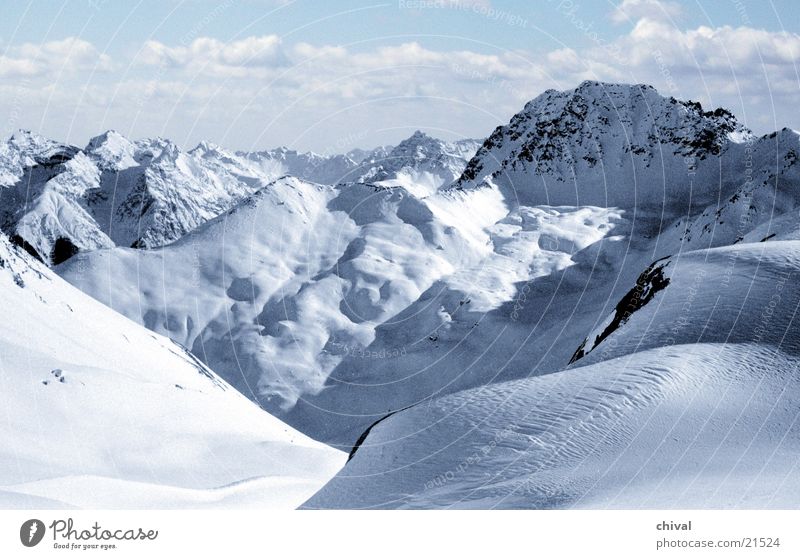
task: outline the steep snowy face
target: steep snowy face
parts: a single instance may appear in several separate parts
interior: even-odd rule
[[[100,173],[93,163],[84,153],[68,147],[55,147],[43,153],[34,151],[21,157],[26,164],[16,182],[0,190],[0,227],[11,236],[14,241],[40,260],[47,263],[57,263],[70,257],[79,249],[92,249],[113,246],[113,242],[98,226],[85,203],[85,197],[100,188]]]
[[[109,225],[114,228],[118,245],[148,248],[162,246],[177,239],[182,235],[225,211],[254,191],[253,181],[243,181],[223,166],[207,164],[205,159],[184,152],[171,142],[167,142],[143,168],[143,172],[135,181],[127,196],[115,209]]]
[[[455,142],[447,142],[433,138],[417,130],[413,135],[399,144],[383,157],[377,157],[374,153],[371,159],[363,160],[361,166],[365,170],[358,181],[387,187],[402,186],[414,194],[421,197],[431,194],[443,185],[449,184],[461,175],[467,163],[477,150],[480,144],[477,140],[462,140]]]
[[[615,206],[627,208],[687,210],[690,199],[694,208],[715,201],[720,192],[731,194],[736,170],[740,168],[741,143],[749,137],[749,132],[736,122],[732,114],[723,109],[704,111],[700,104],[662,97],[651,86],[615,84],[586,81],[574,90],[560,92],[549,90],[530,102],[506,125],[497,128],[470,161],[462,175],[452,186],[456,188],[473,188],[491,181],[500,184],[509,200],[527,204],[584,205]]]
[[[742,157],[743,169],[739,179],[739,187],[731,195],[704,209],[701,214],[682,218],[677,221],[662,236],[662,242],[684,250],[706,248],[731,244],[785,239],[800,239],[800,218],[797,210],[800,205],[800,191],[797,186],[800,182],[800,135],[795,131],[786,128],[759,138],[746,140]]]
[[[120,171],[139,165],[143,154],[141,149],[135,144],[114,130],[110,130],[91,139],[85,149],[86,154],[95,161],[101,170]]]
[[[0,432],[0,506],[9,507],[159,508],[225,506],[295,507],[312,494],[342,465],[346,456],[311,440],[262,411],[216,375],[181,346],[134,323],[80,292],[0,235],[0,302],[5,316],[14,318],[0,323],[0,384],[0,406],[5,411],[4,427]]]
[[[57,264],[78,251],[118,245],[143,247],[160,246],[176,239],[191,229],[224,211],[253,191],[257,178],[249,182],[240,179],[223,167],[204,164],[204,160],[182,152],[176,145],[161,139],[131,142],[116,132],[110,131],[92,139],[84,150],[54,143],[29,133],[16,134],[3,145],[0,154],[5,186],[0,192],[0,227],[44,263]]]
[[[15,133],[4,143],[0,144],[0,186],[10,186],[16,183],[22,176],[26,167],[43,166],[54,167],[72,157],[79,149],[53,141],[26,130],[20,130]]]

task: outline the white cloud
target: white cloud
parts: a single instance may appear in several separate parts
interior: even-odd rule
[[[31,77],[59,71],[70,72],[81,70],[88,70],[107,71],[113,68],[112,60],[108,55],[102,54],[89,42],[75,37],[69,37],[64,39],[37,44],[33,43],[27,43],[14,47],[9,48],[4,55],[0,56],[0,77]]]
[[[656,20],[670,20],[679,17],[682,12],[681,6],[677,2],[660,0],[622,0],[611,13],[611,20],[616,23],[635,22],[641,19]]]
[[[248,70],[268,69],[284,66],[288,61],[282,48],[280,38],[276,35],[256,36],[226,43],[217,39],[206,37],[195,38],[188,46],[168,46],[158,41],[150,40],[145,43],[138,57],[139,63],[183,68],[193,73],[203,73],[218,76],[248,76]]]
[[[736,27],[725,26],[714,28],[704,26],[688,30],[680,30],[666,23],[643,19],[636,24],[631,33],[618,41],[619,48],[627,53],[633,70],[649,75],[654,64],[663,66],[660,71],[669,70],[676,79],[703,78],[713,91],[723,86],[735,76],[741,81],[743,87],[756,87],[765,91],[769,88],[790,86],[788,91],[798,92],[797,64],[800,59],[800,35],[784,32],[773,32],[747,27]],[[687,87],[684,95],[691,94],[691,88]]]
[[[797,63],[800,54],[800,35],[731,26],[685,29],[641,13],[632,28],[617,37],[584,49],[566,46],[547,52],[508,51],[472,48],[433,49],[419,41],[362,43],[358,47],[304,42],[284,44],[277,35],[254,36],[227,42],[203,36],[181,45],[148,40],[137,56],[133,75],[112,73],[87,83],[92,68],[112,66],[91,44],[75,39],[10,48],[0,59],[0,76],[37,76],[64,67],[85,69],[86,87],[58,82],[50,89],[37,88],[35,79],[24,92],[26,80],[6,80],[15,86],[0,97],[0,110],[15,111],[19,124],[56,121],[52,106],[69,115],[69,126],[85,126],[87,137],[103,128],[126,129],[134,119],[143,135],[161,134],[182,141],[182,134],[190,134],[189,144],[205,137],[226,145],[224,133],[236,138],[235,148],[300,142],[300,147],[324,148],[334,139],[354,130],[374,130],[367,143],[397,140],[378,135],[383,131],[413,126],[454,130],[453,134],[484,136],[546,88],[572,88],[585,79],[654,84],[663,94],[699,100],[706,106],[725,106],[748,118],[746,123],[760,131],[786,125],[800,129],[800,119],[794,110],[800,100]],[[50,105],[46,119],[36,107]],[[641,7],[642,1],[622,4]]]
[[[27,59],[18,59],[6,56],[0,56],[0,77],[27,77],[36,75],[42,71],[41,67],[35,61]]]

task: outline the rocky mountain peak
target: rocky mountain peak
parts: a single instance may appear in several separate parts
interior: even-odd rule
[[[722,108],[705,111],[700,103],[661,96],[652,86],[585,81],[576,88],[564,91],[548,90],[531,101],[505,125],[497,128],[486,140],[453,186],[460,188],[478,186],[486,180],[501,177],[514,181],[513,189],[525,197],[532,193],[536,203],[592,203],[601,205],[630,203],[645,185],[653,189],[653,201],[664,200],[664,192],[656,192],[657,184],[687,188],[688,176],[707,166],[710,180],[713,165],[703,163],[722,155],[731,143],[739,143],[752,135],[730,112]],[[538,183],[536,177],[545,178],[546,190],[535,194],[528,185]],[[579,188],[563,186],[576,181]]]

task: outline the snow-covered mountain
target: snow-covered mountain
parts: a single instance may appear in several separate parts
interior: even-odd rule
[[[272,417],[243,397],[182,347],[139,326],[76,290],[0,234],[0,295],[4,317],[11,319],[0,322],[0,385],[0,406],[4,411],[4,427],[0,432],[0,505],[4,507],[161,508],[227,506],[296,507],[341,468],[345,455],[311,440]]]
[[[394,147],[395,146],[387,145],[369,149],[356,148],[346,153],[346,156],[358,164],[368,164],[368,163],[385,159]]]
[[[675,506],[779,506],[796,497],[795,488],[773,499],[775,485],[790,467],[782,454],[763,471],[764,483],[741,447],[748,439],[760,453],[778,444],[774,431],[761,432],[759,420],[793,433],[789,416],[763,407],[797,364],[793,295],[773,295],[783,273],[796,274],[795,241],[800,242],[798,155],[800,135],[789,129],[756,138],[727,111],[661,96],[649,86],[586,82],[570,92],[545,92],[489,137],[467,163],[477,144],[440,142],[418,132],[386,153],[355,153],[334,161],[319,181],[285,175],[269,182],[246,179],[290,169],[296,153],[232,154],[205,144],[190,153],[212,169],[221,168],[253,189],[242,201],[167,245],[147,252],[121,247],[82,252],[55,268],[67,281],[135,321],[186,346],[228,382],[303,433],[354,452],[352,462],[307,506],[667,506],[669,494],[690,475],[717,491],[676,498]],[[730,470],[703,446],[693,446],[691,428],[700,417],[712,422],[706,435],[726,458],[744,455],[742,469]],[[734,423],[749,389],[759,401],[752,407],[754,422]],[[765,335],[752,331],[764,308],[772,308]],[[708,407],[728,381],[732,398],[713,410]],[[684,450],[687,464],[665,472],[670,457]],[[492,456],[462,463],[488,445]],[[775,372],[767,376],[760,362],[774,358]],[[455,478],[437,486],[437,476],[450,471]],[[624,468],[616,467],[619,453],[631,453]],[[699,472],[691,466],[705,461],[714,466]]]
[[[92,139],[84,149],[57,143],[27,131],[19,131],[0,147],[0,226],[21,246],[47,264],[57,264],[82,251],[113,247],[153,248],[170,243],[196,227],[230,209],[265,184],[286,175],[325,184],[359,180],[374,171],[389,154],[384,147],[355,154],[357,161],[346,155],[325,156],[282,148],[257,152],[233,152],[204,141],[186,153],[171,141],[159,138],[131,141],[115,131],[109,131]],[[454,160],[464,151],[466,143],[449,144],[425,137],[427,142],[452,151],[446,153],[450,172],[442,181],[463,170],[469,155]],[[401,173],[428,173],[434,154],[428,150],[416,158],[404,157]],[[391,155],[390,161],[397,161],[398,155]]]
[[[85,201],[100,225],[116,245],[149,248],[169,243],[202,223],[226,210],[252,192],[254,183],[258,183],[259,177],[238,176],[222,166],[209,165],[196,152],[184,152],[173,143],[164,139],[145,140],[133,143],[112,131],[91,140],[85,151],[101,172],[99,188],[88,192]]]
[[[400,143],[379,159],[362,159],[360,167],[370,167],[360,176],[359,181],[385,187],[401,186],[417,197],[422,197],[432,194],[444,185],[448,185],[458,178],[464,170],[467,163],[474,155],[480,146],[480,141],[468,139],[452,142],[446,142],[429,136],[417,130],[412,136]]]
[[[289,175],[313,182],[328,184],[333,184],[347,180],[351,173],[358,168],[358,163],[347,155],[322,156],[311,152],[299,152],[285,148],[278,148],[273,150],[254,152],[239,152],[235,155],[240,159],[240,164],[250,168],[252,173],[268,179]]]
[[[498,184],[508,198],[526,204],[617,206],[641,210],[666,208],[681,211],[717,200],[720,193],[731,193],[742,174],[744,143],[751,135],[726,109],[704,111],[700,104],[661,96],[651,86],[616,84],[586,81],[573,91],[548,90],[527,104],[507,125],[499,127],[489,136],[452,188],[474,188],[491,183]]]
[[[28,132],[17,133],[3,146],[4,156],[1,160],[5,177],[0,194],[0,226],[37,258],[49,264],[58,264],[78,251],[117,246],[152,247],[167,243],[227,209],[253,191],[253,185],[260,179],[254,176],[250,184],[223,168],[204,165],[202,159],[181,151],[174,143],[160,139],[131,142],[116,132],[110,131],[91,140],[85,149],[58,144]]]

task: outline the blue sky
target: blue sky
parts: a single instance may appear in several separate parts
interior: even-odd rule
[[[175,0],[119,2],[110,0],[50,1],[10,3],[0,23],[0,105],[7,116],[0,129],[4,136],[20,126],[78,144],[110,127],[133,137],[163,135],[188,148],[205,138],[241,150],[283,145],[325,152],[395,142],[419,128],[444,137],[484,137],[545,88],[572,88],[585,79],[651,83],[665,94],[728,107],[758,133],[784,126],[798,128],[800,25],[792,2],[615,0],[611,1],[545,0],[537,2],[490,0],[398,0],[387,2],[285,2],[265,0]]]

